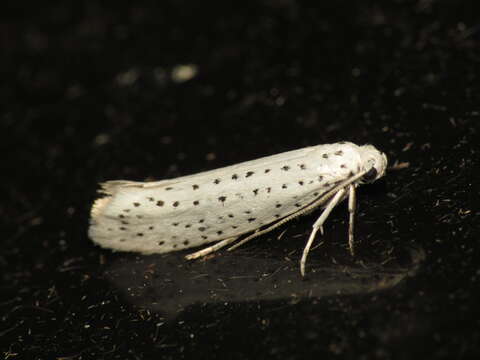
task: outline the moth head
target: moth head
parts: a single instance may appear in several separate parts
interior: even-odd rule
[[[387,158],[385,154],[381,152],[371,145],[365,145],[360,147],[361,151],[361,155],[363,166],[363,171],[366,171],[365,175],[361,179],[361,183],[371,183],[384,176],[387,166]]]

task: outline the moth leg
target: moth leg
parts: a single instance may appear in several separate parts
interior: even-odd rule
[[[270,231],[272,227],[273,228],[277,226],[272,226],[267,229],[263,230],[258,229],[254,231],[254,233],[241,240],[241,241],[234,245],[228,248],[227,251],[231,251],[237,248],[247,242],[265,233]]]
[[[333,209],[338,203],[342,198],[345,193],[345,189],[343,188],[336,193],[334,197],[330,200],[322,213],[313,225],[313,228],[306,245],[303,251],[302,257],[300,262],[301,272],[302,277],[305,276],[305,266],[307,257],[312,244],[316,234],[319,229],[323,235],[323,224],[326,220]]]
[[[348,237],[349,249],[352,256],[354,256],[354,220],[356,209],[356,195],[355,186],[354,184],[350,184],[349,189],[348,202],[349,220]]]
[[[190,260],[205,256],[218,250],[228,245],[238,239],[238,237],[231,237],[218,242],[213,245],[198,251],[185,256],[186,259]]]

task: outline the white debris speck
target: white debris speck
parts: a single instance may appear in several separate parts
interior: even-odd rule
[[[173,81],[177,83],[182,83],[187,81],[190,80],[196,76],[198,72],[198,68],[197,65],[191,64],[185,64],[183,65],[176,65],[172,70],[171,76],[172,80]]]
[[[110,142],[110,135],[105,133],[101,133],[96,136],[94,140],[94,144],[98,146],[104,145]]]
[[[133,68],[117,75],[116,80],[117,84],[121,86],[130,86],[134,84],[138,79],[140,75],[140,73],[138,69]]]

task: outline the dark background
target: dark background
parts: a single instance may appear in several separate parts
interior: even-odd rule
[[[118,1],[108,6],[100,1],[61,1],[41,2],[4,2],[0,14],[1,227],[0,354],[4,359],[249,359],[254,358],[297,359],[314,358],[379,359],[464,359],[480,355],[480,268],[479,211],[480,17],[474,1],[304,1],[274,0],[233,2],[217,1]],[[409,167],[388,173],[384,180],[359,188],[357,226],[358,256],[351,260],[346,249],[347,214],[344,203],[335,210],[327,223],[325,236],[316,240],[321,246],[310,253],[307,280],[300,279],[298,262],[310,228],[318,213],[306,216],[231,253],[220,253],[209,261],[185,262],[179,254],[144,256],[112,252],[95,246],[87,237],[89,209],[96,196],[97,182],[110,179],[160,179],[196,172],[297,148],[343,140],[373,144],[388,154],[390,162],[409,163]],[[180,64],[194,64],[199,71],[189,81],[179,82],[171,75]]]

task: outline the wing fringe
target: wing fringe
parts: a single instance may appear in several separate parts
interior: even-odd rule
[[[110,196],[114,194],[118,191],[119,188],[132,187],[136,187],[143,188],[145,183],[141,182],[130,181],[124,180],[110,180],[112,181],[107,181],[99,184],[100,188],[98,192],[105,195],[110,195]]]

